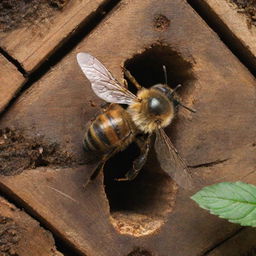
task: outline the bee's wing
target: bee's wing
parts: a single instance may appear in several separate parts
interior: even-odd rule
[[[169,138],[166,134],[163,129],[160,129],[156,131],[155,149],[161,168],[175,180],[177,184],[184,188],[189,190],[193,188],[192,182],[192,178],[190,174],[187,166],[183,159],[180,157],[177,151]]]
[[[94,57],[87,53],[77,53],[77,61],[83,72],[91,83],[92,88],[96,95],[107,102],[114,103],[122,104],[126,104],[130,105],[132,101],[136,99],[137,97],[127,89],[123,86],[119,84],[116,80],[103,64]]]

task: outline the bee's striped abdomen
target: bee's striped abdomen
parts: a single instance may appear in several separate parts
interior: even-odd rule
[[[86,151],[97,151],[106,152],[113,148],[120,147],[123,143],[127,143],[127,139],[129,139],[131,132],[132,134],[131,127],[131,119],[129,115],[121,106],[117,105],[112,105],[107,111],[102,114],[98,115],[97,117],[91,124],[88,128],[85,134],[84,141],[84,147]]]

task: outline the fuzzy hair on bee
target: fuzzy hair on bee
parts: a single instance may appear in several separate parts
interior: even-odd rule
[[[173,102],[170,101],[167,96],[153,87],[149,89],[142,89],[137,93],[138,100],[131,103],[128,107],[128,112],[131,116],[133,121],[140,131],[147,133],[152,133],[156,130],[160,128],[164,128],[169,125],[174,117],[175,113],[174,106]]]
[[[125,70],[126,77],[131,81],[138,91],[136,95],[127,89],[127,82],[123,85],[118,82],[103,64],[90,54],[86,53],[78,53],[76,58],[81,69],[91,84],[92,89],[96,95],[110,104],[108,108],[104,110],[93,120],[89,124],[85,132],[84,145],[86,152],[100,152],[103,156],[92,174],[91,179],[92,181],[103,168],[105,163],[108,159],[119,151],[124,150],[130,143],[135,142],[140,149],[140,154],[134,159],[132,167],[125,175],[125,177],[116,179],[120,181],[129,181],[135,178],[146,162],[151,143],[152,134],[156,136],[154,146],[161,168],[182,187],[189,189],[193,188],[191,175],[186,163],[180,156],[169,138],[166,134],[163,129],[171,123],[176,113],[176,106],[179,105],[194,113],[194,110],[182,104],[175,96],[175,92],[180,86],[179,84],[175,89],[171,89],[167,84],[167,76],[164,66],[166,84],[157,84],[147,89],[141,86],[131,74],[128,70]],[[129,107],[125,108],[118,104],[124,104]]]

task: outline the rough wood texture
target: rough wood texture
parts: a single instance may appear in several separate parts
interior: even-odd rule
[[[213,19],[215,19],[216,23],[219,18],[224,24],[219,24],[219,28],[225,32],[226,32],[226,27],[231,31],[232,37],[237,38],[249,54],[247,56],[255,67],[256,65],[256,27],[248,22],[248,17],[244,14],[238,11],[238,7],[227,0],[214,1],[216,0],[193,0],[192,2],[202,8],[203,12]],[[212,13],[216,14],[216,16],[212,16]]]
[[[194,114],[181,110],[173,125],[167,132],[183,157],[190,166],[200,166],[194,170],[202,179],[202,183],[195,190],[199,190],[203,185],[225,180],[236,180],[250,173],[255,167],[255,131],[256,115],[256,104],[255,81],[250,74],[230,52],[217,37],[184,1],[151,0],[141,1],[127,0],[73,52],[59,63],[54,69],[30,89],[13,107],[2,120],[1,127],[13,127],[22,129],[26,136],[35,137],[42,134],[46,140],[58,143],[62,149],[69,151],[82,161],[85,156],[81,142],[86,122],[92,118],[100,102],[91,90],[88,82],[78,67],[75,57],[76,53],[82,51],[88,52],[100,59],[118,79],[122,79],[121,67],[127,59],[126,65],[142,84],[147,86],[164,80],[162,69],[162,64],[166,65],[170,84],[175,85],[181,82],[184,86],[179,93],[184,103],[196,109],[198,113]],[[59,168],[50,166],[33,170],[27,170],[15,176],[0,177],[1,188],[10,191],[28,205],[55,230],[82,252],[89,256],[119,256],[136,254],[136,247],[155,256],[166,256],[172,254],[176,256],[192,255],[199,256],[238,230],[240,227],[218,218],[199,208],[189,197],[192,193],[177,188],[173,183],[160,169],[153,152],[141,175],[134,182],[119,185],[109,180],[111,171],[122,169],[127,160],[116,160],[108,165],[105,174],[105,188],[102,174],[83,190],[82,185],[89,177],[93,166],[85,165],[75,168]],[[256,183],[256,177],[250,177],[250,183]],[[104,191],[108,192],[109,202]]]
[[[18,24],[15,24],[6,31],[4,32],[0,29],[0,47],[4,49],[10,55],[20,63],[28,73],[38,65],[60,44],[77,28],[79,24],[88,18],[105,0],[92,1],[90,0],[74,0],[70,1],[66,0],[64,1],[41,1],[37,3],[37,1],[29,1],[24,8],[23,12],[28,9],[31,8],[32,10],[28,21],[24,21],[24,18],[16,21]],[[49,4],[52,2],[60,3],[62,2],[67,4],[62,8],[55,8]],[[33,11],[33,5],[35,5],[37,9]],[[18,8],[17,12],[16,16],[20,13]]]
[[[230,256],[251,256],[255,255],[256,251],[256,244],[255,237],[256,233],[255,229],[251,228],[244,228],[244,229],[221,245],[206,255],[207,256],[221,256],[225,255]]]
[[[4,57],[0,54],[0,114],[4,109],[5,107],[8,103],[13,97],[22,85],[25,79],[24,78],[22,74],[17,70],[15,66],[11,63]]]
[[[53,238],[50,232],[45,230],[40,226],[38,222],[33,219],[28,215],[24,212],[18,209],[12,204],[8,202],[0,196],[0,255],[3,256],[19,255],[20,256],[61,256],[62,254],[56,250]]]

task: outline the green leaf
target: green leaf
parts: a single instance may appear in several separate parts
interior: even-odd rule
[[[194,201],[198,203],[200,207],[209,210],[213,214],[217,215],[222,218],[228,219],[231,223],[237,223],[244,226],[256,226],[256,186],[240,182],[230,183],[232,182],[224,182],[205,187],[191,197]]]

